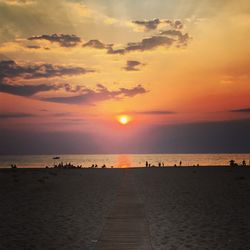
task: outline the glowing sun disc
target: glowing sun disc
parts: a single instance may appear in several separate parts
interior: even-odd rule
[[[123,125],[125,125],[129,123],[130,119],[127,115],[122,115],[118,117],[118,122]]]

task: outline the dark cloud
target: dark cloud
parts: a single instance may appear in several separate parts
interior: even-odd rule
[[[174,41],[173,39],[168,37],[162,36],[154,36],[152,37],[143,39],[141,42],[137,43],[128,43],[128,46],[126,47],[126,51],[134,51],[138,50],[142,51],[149,50],[153,49],[159,46],[166,46],[168,47],[172,45]]]
[[[176,20],[174,23],[173,27],[177,29],[182,29],[183,28],[183,24],[180,20]]]
[[[249,142],[250,138],[250,120],[238,120],[214,122],[195,123],[164,126],[159,126],[149,130],[147,136],[145,143],[150,142],[151,149],[159,152],[178,153],[248,153],[250,150],[250,146]]]
[[[69,112],[63,112],[59,113],[54,113],[53,116],[56,117],[67,117],[71,115],[71,113]]]
[[[170,25],[172,28],[177,29],[182,29],[184,25],[183,24],[180,20],[174,20],[176,21],[168,20],[164,20],[161,22],[164,22]]]
[[[165,30],[167,31],[162,31],[161,30],[160,35],[165,35],[169,37],[173,37],[171,38],[175,39],[176,43],[180,45],[185,45],[183,46],[187,45],[187,44],[190,39],[190,35],[189,37],[188,33],[182,33],[181,31],[175,30]]]
[[[107,48],[108,45],[106,45],[100,41],[98,40],[89,40],[87,43],[83,44],[83,47],[90,47],[98,49],[103,49]]]
[[[14,60],[10,60],[6,61],[0,61],[0,79],[6,80],[10,80],[17,77],[25,79],[46,78],[52,77],[56,77],[66,75],[70,75],[85,74],[90,72],[94,72],[94,70],[84,68],[80,67],[76,67],[64,66],[48,64],[42,64],[24,65],[20,65],[16,64]]]
[[[59,132],[45,132],[39,131],[35,132],[31,130],[21,131],[8,129],[1,129],[0,132],[1,143],[5,146],[0,148],[0,154],[60,154],[89,153],[93,154],[100,153],[188,153],[250,153],[250,120],[240,120],[238,121],[208,122],[204,123],[180,124],[176,125],[154,126],[143,130],[132,136],[133,140],[126,138],[127,134],[123,136],[120,132],[117,136],[117,140],[110,140],[110,143],[103,143],[103,139],[98,137],[90,133],[86,134],[79,132],[71,132],[67,131]]]
[[[133,43],[128,43],[126,47],[123,49],[115,50],[111,47],[108,51],[109,54],[124,54],[128,52],[135,51],[142,51],[151,50],[160,46],[170,47],[175,41],[174,39],[164,36],[151,36],[153,37],[143,39],[141,42]]]
[[[26,47],[30,49],[40,49],[41,47],[37,45],[27,45]]]
[[[12,113],[8,112],[6,113],[0,113],[0,119],[4,119],[17,118],[24,118],[31,117],[35,117],[35,115],[26,113]]]
[[[33,36],[28,38],[28,40],[46,40],[51,42],[54,43],[54,42],[59,44],[62,47],[74,47],[78,45],[81,41],[81,38],[75,35],[61,34],[51,34],[53,35],[49,35]]]
[[[7,130],[1,129],[0,132],[1,143],[5,146],[0,148],[0,154],[54,154],[52,155],[71,153],[83,153],[81,152],[90,153],[96,151],[99,147],[93,139],[93,138],[90,134],[64,131],[62,132],[55,131],[51,132],[38,131],[38,132],[31,131],[27,131]],[[67,122],[62,120],[57,126],[61,126]]]
[[[78,94],[73,96],[72,95],[68,96],[58,97],[40,98],[40,100],[50,102],[72,104],[86,104],[105,100],[112,99],[121,99],[127,97],[132,97],[136,95],[146,93],[145,88],[140,85],[138,85],[132,88],[120,88],[119,90],[109,91],[104,85],[98,84],[96,90],[90,89],[83,86],[78,85],[73,87],[69,84],[57,84],[59,85],[51,84],[27,85],[14,85],[6,83],[0,83],[0,92],[19,96],[28,97],[32,97],[37,99],[39,97],[34,97],[37,93],[51,91],[55,91],[61,89],[68,93],[74,93]]]
[[[13,85],[2,83],[0,83],[0,92],[6,93],[14,95],[29,97],[35,95],[36,93],[49,91],[52,90],[56,90],[60,88],[60,87],[53,85],[44,84],[34,85]]]
[[[24,5],[31,4],[35,2],[34,0],[4,0],[3,2],[7,4],[14,5]]]
[[[113,46],[110,46],[107,51],[108,54],[118,54],[123,55],[127,52],[126,49],[113,49]]]
[[[15,95],[29,97],[34,95],[40,92],[45,92],[55,90],[63,89],[67,92],[72,93],[80,93],[86,89],[82,86],[78,85],[74,87],[73,87],[69,84],[57,84],[59,85],[52,84],[48,84],[28,85],[14,85],[7,83],[1,83],[0,81],[0,92],[7,93]]]
[[[169,30],[161,31],[159,35],[155,35],[148,38],[144,38],[141,42],[128,43],[125,48],[118,49],[114,49],[112,44],[107,47],[107,54],[118,54],[123,55],[126,53],[133,51],[142,51],[151,50],[160,46],[169,47],[174,46],[179,47],[186,46],[190,39],[189,33],[183,33],[179,30],[183,28],[183,23],[179,20],[174,21],[170,20],[161,19],[152,19],[154,20],[134,21],[132,23],[139,25],[144,26],[146,30],[153,30],[157,29],[159,24],[163,23],[167,23],[173,29]]]
[[[148,38],[144,38],[141,42],[129,43],[128,43],[126,47],[121,49],[115,49],[111,46],[108,48],[107,53],[110,54],[118,54],[122,55],[129,52],[134,51],[145,51],[154,49],[161,46],[168,47],[174,46],[179,47],[186,46],[190,39],[190,36],[186,33],[183,34],[181,31],[172,30],[168,30],[166,31],[161,31],[160,35],[150,37]]]
[[[150,30],[154,30],[157,29],[158,25],[162,22],[158,19],[159,18],[151,20],[137,21],[132,21],[132,23],[142,26],[148,31]]]
[[[11,59],[5,55],[4,54],[0,54],[0,62],[3,61],[10,61]]]
[[[172,28],[177,29],[182,29],[183,27],[183,23],[179,20],[172,21],[172,20],[161,19],[155,18],[157,19],[149,20],[137,21],[133,21],[131,22],[137,25],[142,26],[146,29],[144,30],[147,31],[156,30],[160,24],[164,24],[165,23],[172,27]]]
[[[150,111],[137,111],[131,112],[132,114],[147,115],[169,115],[176,114],[176,112],[163,110],[152,110]]]
[[[242,109],[238,109],[232,110],[229,112],[233,112],[244,113],[250,113],[250,108],[244,108]]]
[[[97,90],[93,90],[88,88],[82,89],[80,94],[75,96],[52,97],[42,99],[42,100],[50,102],[60,103],[73,104],[85,104],[112,99],[121,99],[125,97],[132,97],[139,94],[143,94],[147,92],[145,88],[140,85],[138,85],[132,88],[120,88],[119,90],[115,90],[111,91],[109,90],[104,86],[100,84],[97,85]]]
[[[127,63],[127,64],[124,68],[125,70],[130,71],[138,71],[140,70],[136,67],[144,64],[140,63],[142,62],[132,60],[128,60]]]

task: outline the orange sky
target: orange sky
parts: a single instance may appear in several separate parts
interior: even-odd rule
[[[146,129],[148,126],[246,119],[250,117],[250,84],[250,52],[249,48],[250,32],[250,4],[248,0],[208,1],[189,0],[167,1],[153,0],[149,1],[115,0],[72,1],[68,0],[56,1],[29,0],[25,1],[15,0],[0,0],[0,11],[0,126],[5,129],[44,131],[83,131],[108,136],[110,128],[120,129],[116,117],[121,114],[127,114],[131,116],[130,132]]]

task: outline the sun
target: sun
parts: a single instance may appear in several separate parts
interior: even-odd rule
[[[117,116],[119,117],[117,118],[119,123],[123,125],[126,125],[130,122],[131,118],[127,115],[119,115],[121,116]]]

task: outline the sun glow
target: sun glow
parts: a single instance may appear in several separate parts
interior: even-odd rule
[[[118,122],[123,125],[127,125],[131,120],[131,118],[129,116],[125,115],[121,115],[119,116],[118,117]]]

